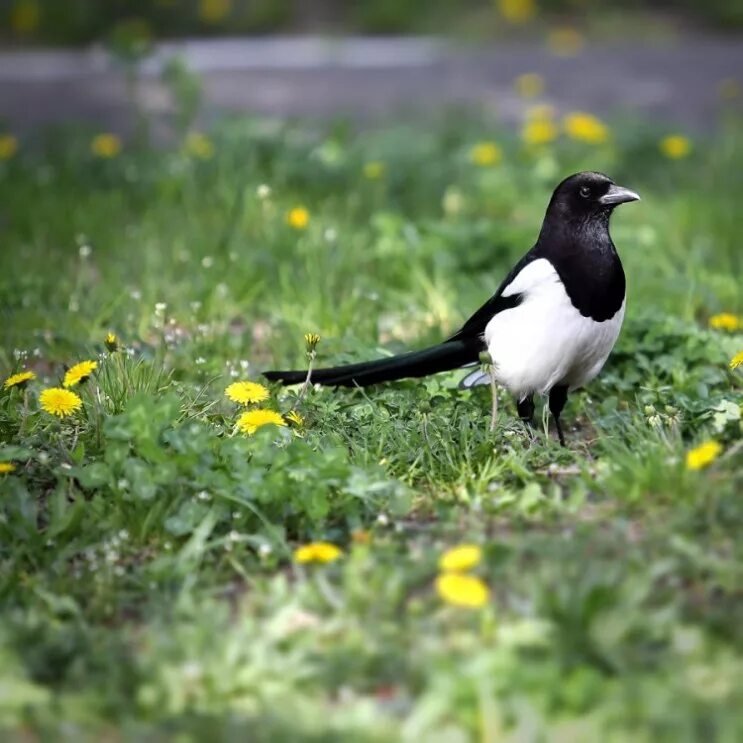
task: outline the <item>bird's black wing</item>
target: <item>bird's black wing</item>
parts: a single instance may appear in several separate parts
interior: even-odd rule
[[[519,260],[506,277],[492,297],[473,313],[460,329],[447,340],[469,340],[482,338],[487,325],[493,317],[504,310],[511,309],[519,305],[524,295],[519,293],[503,296],[503,292],[513,281],[523,268],[537,258],[534,247]]]

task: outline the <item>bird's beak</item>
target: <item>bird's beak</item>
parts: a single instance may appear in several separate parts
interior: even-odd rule
[[[599,203],[606,205],[617,205],[623,203],[640,200],[640,196],[635,192],[623,187],[612,184],[606,194],[599,199]]]

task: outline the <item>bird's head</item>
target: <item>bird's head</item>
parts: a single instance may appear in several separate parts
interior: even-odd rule
[[[639,200],[640,196],[635,192],[614,183],[609,177],[597,172],[582,172],[570,176],[561,182],[555,190],[549,205],[547,215],[569,221],[589,221],[595,218],[608,221],[608,217],[615,207],[623,203]]]

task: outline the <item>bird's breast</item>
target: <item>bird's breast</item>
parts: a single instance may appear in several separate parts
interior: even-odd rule
[[[624,298],[611,316],[599,321],[585,315],[575,305],[555,267],[547,259],[537,259],[526,266],[503,291],[504,295],[519,293],[523,298],[518,305],[495,315],[487,325],[484,338],[493,361],[497,380],[520,397],[536,392],[546,392],[559,382],[574,387],[584,384],[598,373],[617,339],[624,315]]]

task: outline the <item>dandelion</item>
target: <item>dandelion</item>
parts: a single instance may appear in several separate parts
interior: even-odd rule
[[[740,351],[732,358],[729,365],[732,370],[738,369],[739,367],[743,366],[743,351]]]
[[[184,144],[184,150],[187,155],[203,160],[207,160],[213,157],[215,148],[211,139],[204,134],[199,132],[190,132],[186,137]]]
[[[286,216],[286,220],[289,226],[297,230],[304,230],[308,225],[310,217],[309,212],[304,206],[296,206],[289,211]]]
[[[686,468],[694,471],[702,469],[706,467],[716,459],[724,448],[716,441],[710,440],[688,451],[686,455]]]
[[[564,57],[576,56],[582,51],[584,44],[584,40],[581,34],[575,29],[567,27],[552,29],[548,35],[547,42],[548,47],[553,54],[557,56]]]
[[[514,82],[514,88],[521,97],[526,98],[535,98],[542,94],[545,86],[543,77],[536,73],[526,73],[517,77]]]
[[[9,134],[0,134],[0,161],[11,159],[17,152],[19,145],[18,139],[14,136]]]
[[[28,382],[36,378],[36,374],[31,371],[23,371],[9,376],[5,381],[3,386],[6,390],[15,387],[21,388],[25,387]]]
[[[321,338],[318,334],[314,333],[306,333],[304,337],[306,348],[307,355],[315,353],[315,349]]]
[[[569,114],[564,118],[563,123],[566,133],[573,139],[591,144],[601,144],[607,141],[609,137],[609,131],[606,125],[597,118],[591,114],[582,112],[574,112]]]
[[[266,184],[260,184],[256,189],[256,194],[260,200],[265,200],[271,196],[272,190],[270,186]]]
[[[436,590],[440,597],[447,603],[454,606],[466,608],[479,608],[485,605],[489,599],[489,590],[482,580],[474,576],[452,573],[445,573],[438,576],[436,580]]]
[[[471,544],[464,544],[451,548],[441,555],[439,562],[439,570],[446,572],[457,572],[466,571],[476,566],[481,560],[482,556],[482,552],[479,546]]]
[[[386,170],[386,165],[380,161],[371,161],[364,164],[363,169],[363,173],[364,177],[370,180],[378,180],[385,176]]]
[[[111,332],[108,332],[104,340],[104,344],[107,350],[111,353],[115,352],[120,348],[119,340],[115,333]]]
[[[64,377],[63,386],[68,388],[84,382],[89,378],[92,373],[99,365],[96,361],[87,360],[74,365],[68,369]]]
[[[301,564],[316,563],[327,564],[340,558],[343,553],[339,547],[331,543],[322,541],[310,543],[299,547],[294,551],[294,561]]]
[[[199,15],[202,20],[208,23],[217,23],[228,16],[232,7],[232,0],[200,0],[199,7]]]
[[[121,153],[122,145],[120,138],[114,134],[104,133],[94,137],[91,142],[91,151],[97,157],[104,159],[110,159],[115,157]]]
[[[664,156],[670,159],[682,159],[686,157],[690,154],[692,148],[691,141],[687,138],[681,135],[672,135],[666,137],[659,142],[659,147]]]
[[[547,144],[555,140],[559,134],[559,130],[555,122],[548,118],[535,118],[526,122],[522,130],[522,139],[527,145],[536,146]]]
[[[38,26],[40,21],[41,11],[38,0],[17,0],[13,7],[10,20],[12,29],[18,34],[26,34],[34,31]]]
[[[296,428],[303,428],[305,424],[305,420],[303,416],[295,410],[293,410],[286,414],[285,419]]]
[[[719,330],[723,330],[731,332],[735,332],[743,327],[743,323],[737,315],[730,313],[719,313],[710,317],[709,321],[709,325],[712,329]]]
[[[240,415],[236,422],[237,427],[243,434],[252,435],[260,428],[266,425],[273,425],[285,427],[286,423],[282,416],[273,410],[265,409],[255,409],[244,413]]]
[[[511,23],[525,23],[532,19],[536,14],[536,5],[535,0],[497,0],[497,7],[502,17],[507,21]]]
[[[499,146],[495,143],[491,141],[483,141],[473,146],[470,151],[470,160],[475,164],[481,167],[486,167],[495,165],[501,161],[502,157],[502,152]]]
[[[71,391],[61,388],[49,388],[42,391],[39,399],[42,409],[48,413],[63,418],[76,412],[82,407],[82,400],[78,395]]]
[[[225,389],[225,395],[232,401],[243,405],[261,402],[269,398],[269,390],[264,386],[258,383],[247,381],[239,381],[231,384]]]
[[[8,462],[0,462],[0,475],[6,474],[10,474],[16,470],[16,466],[12,463]]]

